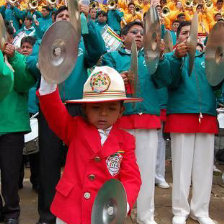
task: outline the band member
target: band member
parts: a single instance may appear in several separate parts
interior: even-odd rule
[[[14,71],[13,79],[14,81],[11,85],[7,95],[0,101],[0,152],[1,186],[0,211],[0,217],[5,224],[18,224],[20,211],[18,189],[19,174],[22,160],[22,155],[24,143],[24,133],[28,133],[31,129],[30,128],[27,100],[30,87],[35,84],[35,79],[26,71],[24,73],[22,68],[25,57],[14,50],[16,48],[11,44],[8,41],[2,50],[7,57],[10,64]],[[9,69],[3,61],[3,56],[1,52],[1,72],[5,72],[4,76],[7,78],[7,73],[11,73]]]
[[[39,141],[40,169],[39,176],[40,186],[38,194],[38,200],[39,224],[55,224],[55,218],[50,211],[50,206],[53,200],[55,193],[55,187],[60,178],[61,168],[61,162],[63,155],[63,144],[49,128],[43,115],[40,109],[39,118]],[[89,34],[83,35],[79,44],[78,59],[77,57],[76,65],[68,79],[59,85],[59,89],[62,101],[64,102],[69,99],[74,99],[81,98],[82,94],[83,86],[87,78],[87,68],[95,65],[102,54],[106,51],[104,42],[101,36],[93,21],[89,20],[88,23]],[[38,52],[39,46],[35,45],[31,56],[27,57],[27,69],[30,70],[33,75],[40,78],[40,72],[36,65],[38,61]],[[63,6],[55,13],[56,21],[64,20],[69,21],[68,7]],[[80,105],[67,105],[67,109],[73,116],[82,114]],[[82,11],[87,17],[89,11],[88,6],[82,6]]]
[[[151,72],[147,69],[144,57],[143,44],[143,26],[141,22],[132,22],[123,28],[121,35],[125,47],[119,50],[105,54],[102,59],[102,64],[115,68],[121,74],[126,84],[127,90],[130,94],[130,89],[128,91],[128,80],[129,73],[127,72],[130,68],[131,58],[131,45],[133,38],[136,42],[138,53],[138,80],[137,85],[138,87],[137,96],[144,98],[143,102],[137,103],[135,107],[131,104],[126,104],[124,115],[120,120],[120,127],[129,130],[136,138],[136,155],[142,178],[142,186],[137,201],[137,221],[141,224],[155,224],[154,217],[154,194],[155,176],[156,158],[158,142],[158,136],[157,129],[161,128],[160,111],[156,88],[153,81],[149,78]],[[156,73],[165,73],[169,72],[169,62],[165,59],[161,59]]]
[[[201,224],[212,224],[216,223],[209,217],[209,204],[212,184],[213,170],[214,146],[214,136],[218,131],[216,117],[216,105],[215,96],[211,87],[208,83],[205,74],[205,58],[203,53],[196,51],[193,73],[189,77],[188,70],[188,58],[187,54],[188,50],[186,43],[190,30],[190,22],[182,22],[178,28],[177,33],[177,46],[174,52],[167,54],[166,56],[170,62],[171,73],[163,73],[155,74],[154,79],[160,87],[164,84],[169,86],[167,113],[167,117],[165,131],[171,134],[172,165],[173,171],[172,205],[173,217],[172,224],[185,224],[189,215]],[[189,205],[188,200],[191,183],[192,183],[192,195],[191,202]]]
[[[101,186],[108,180],[112,179],[117,179],[121,181],[126,191],[128,203],[127,212],[133,207],[139,191],[141,183],[140,175],[135,156],[135,142],[134,137],[125,131],[118,128],[116,122],[121,117],[124,110],[123,103],[127,100],[133,101],[139,99],[126,97],[124,83],[119,73],[113,69],[105,66],[106,67],[96,67],[84,85],[83,95],[83,99],[79,100],[74,100],[73,103],[82,103],[83,107],[84,115],[73,117],[69,114],[64,105],[61,101],[55,84],[48,84],[42,77],[39,92],[40,106],[51,128],[69,147],[65,168],[61,179],[56,187],[56,194],[51,207],[51,211],[57,218],[56,223],[67,224],[83,223],[87,224],[91,224],[91,212],[95,197]]]
[[[108,18],[107,22],[110,27],[119,35],[120,35],[121,28],[120,24],[122,19],[124,15],[125,14],[118,9],[117,8],[117,1],[115,0],[113,4],[114,4],[111,8],[108,2]]]

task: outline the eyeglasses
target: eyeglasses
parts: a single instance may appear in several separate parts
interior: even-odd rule
[[[141,36],[142,35],[143,37],[143,30],[134,29],[129,32],[135,35],[137,35],[139,32]]]

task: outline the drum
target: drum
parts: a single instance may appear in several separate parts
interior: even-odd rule
[[[39,151],[38,140],[38,122],[37,118],[33,117],[31,117],[30,120],[31,132],[27,134],[24,135],[25,146],[23,150],[23,155],[27,155],[37,153]]]

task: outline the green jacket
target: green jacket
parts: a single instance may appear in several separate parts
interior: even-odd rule
[[[168,101],[167,112],[168,114],[183,113],[203,113],[211,115],[216,115],[216,104],[215,95],[212,88],[209,84],[206,77],[205,72],[205,58],[204,54],[200,54],[196,53],[193,72],[189,77],[188,72],[189,57],[179,59],[175,57],[173,52],[165,55],[165,56],[170,62],[171,73],[164,73],[154,74],[153,77],[156,82],[158,86],[168,86]]]
[[[136,105],[134,108],[132,103],[125,104],[125,115],[136,114],[142,113],[149,114],[160,115],[160,109],[158,96],[156,87],[153,81],[150,76],[150,74],[146,66],[143,49],[138,54],[138,86],[137,97],[143,98],[143,102],[136,103]],[[120,73],[127,71],[130,69],[131,58],[131,54],[127,52],[127,51],[123,48],[118,51],[110,52],[104,55],[102,59],[102,64],[107,65],[116,69]],[[156,73],[164,73],[169,72],[170,69],[168,60],[166,59],[160,62]]]
[[[13,88],[9,94],[0,102],[0,134],[10,133],[15,132],[29,132],[30,130],[29,116],[27,103],[28,99],[28,92],[31,86],[35,85],[35,80],[30,74],[24,67],[26,65],[24,61],[26,57],[16,52],[13,58],[9,58],[9,61],[12,66],[14,70],[14,83]]]
[[[95,25],[93,21],[88,21],[89,34],[83,35],[79,44],[78,57],[74,68],[71,74],[64,82],[59,85],[60,94],[62,101],[74,99],[78,99],[82,98],[84,84],[87,78],[87,68],[94,66],[99,59],[102,54],[106,52],[105,45],[101,35]],[[38,55],[37,55],[39,47],[40,42],[38,41],[34,48],[31,56],[27,57],[27,67],[32,74],[39,79],[40,77],[40,73],[36,66],[38,59]]]
[[[4,60],[3,55],[1,50],[0,52],[0,103],[11,91],[13,87],[14,79],[13,73],[4,62]]]

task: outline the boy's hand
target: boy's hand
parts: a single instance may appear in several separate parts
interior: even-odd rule
[[[15,46],[11,44],[7,43],[6,44],[3,52],[9,57],[13,57],[15,53]]]

